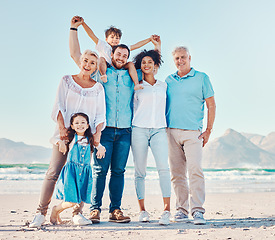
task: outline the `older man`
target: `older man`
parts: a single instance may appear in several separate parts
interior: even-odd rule
[[[175,221],[183,221],[188,219],[189,207],[189,195],[190,197],[190,204],[191,214],[194,219],[194,224],[206,224],[203,215],[205,211],[203,207],[205,199],[205,185],[204,176],[202,168],[202,148],[207,143],[212,130],[215,117],[215,108],[214,92],[208,76],[205,73],[197,71],[190,66],[191,58],[189,51],[186,47],[178,47],[172,52],[173,56],[174,62],[178,70],[177,72],[168,76],[166,80],[167,86],[167,106],[166,113],[168,130],[169,152],[169,157],[172,179],[173,184],[176,196],[176,205],[177,211],[174,218]],[[205,101],[208,110],[207,119],[207,125],[206,130],[202,132],[204,113],[204,105]],[[187,181],[187,171],[189,178],[189,185]]]

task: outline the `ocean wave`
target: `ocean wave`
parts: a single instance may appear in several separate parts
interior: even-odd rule
[[[268,182],[272,181],[275,182],[275,169],[245,169],[233,168],[231,169],[205,169],[204,171],[205,179],[208,181],[243,181]],[[30,165],[22,164],[13,164],[5,165],[1,164],[0,167],[0,180],[13,180],[17,181],[20,180],[40,180],[44,179],[45,174],[48,168],[48,164],[28,164]],[[146,179],[154,181],[159,179],[157,169],[154,167],[147,167]],[[125,178],[132,180],[134,179],[135,171],[133,166],[126,167]]]

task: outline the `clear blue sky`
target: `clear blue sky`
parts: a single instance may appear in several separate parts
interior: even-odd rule
[[[28,144],[39,145],[50,147],[49,139],[52,135],[55,125],[50,117],[58,84],[63,75],[78,73],[78,69],[70,57],[68,43],[70,20],[74,15],[82,16],[98,37],[104,40],[104,30],[111,25],[121,28],[123,32],[122,43],[131,44],[146,38],[155,33],[160,35],[162,40],[162,51],[164,63],[159,72],[157,78],[164,81],[167,76],[176,71],[171,54],[174,47],[180,45],[187,45],[190,49],[192,60],[192,65],[195,69],[206,72],[210,77],[216,94],[217,114],[212,138],[221,136],[227,128],[232,128],[238,131],[266,135],[270,132],[275,130],[275,113],[274,100],[275,78],[274,74],[275,54],[275,33],[274,29],[275,19],[275,1],[271,0],[256,1],[252,0],[235,0],[231,1],[211,0],[190,0],[150,1],[146,0],[134,1],[62,1],[0,0],[0,13],[2,20],[0,33],[1,39],[0,49],[1,91],[0,98],[1,112],[0,136],[16,141],[22,141]],[[95,45],[88,37],[80,26],[79,33],[80,44],[82,51],[88,48],[94,50]],[[136,55],[141,50],[134,50],[130,56]],[[150,50],[154,46],[150,43],[145,47]]]

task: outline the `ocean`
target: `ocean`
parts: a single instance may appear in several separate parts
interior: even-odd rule
[[[254,192],[275,192],[275,169],[242,169],[236,168],[234,169],[204,169],[204,171],[206,182],[206,193],[219,193]],[[0,164],[0,194],[39,194],[45,174],[49,164]],[[155,167],[147,167],[146,186],[146,192],[150,194],[156,195],[160,194],[160,190],[157,171]],[[125,176],[125,187],[124,194],[128,194],[130,195],[135,194],[134,181],[134,166],[127,166]]]

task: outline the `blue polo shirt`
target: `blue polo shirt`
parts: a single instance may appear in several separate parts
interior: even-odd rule
[[[111,65],[107,63],[107,69],[106,73],[107,77],[107,82],[103,83],[100,79],[99,81],[103,86],[105,91],[106,109],[106,126],[109,127],[123,128],[127,128],[131,127],[132,116],[133,102],[134,84],[127,70],[123,69],[116,69]]]
[[[177,72],[168,76],[165,80],[167,84],[167,90],[166,113],[167,127],[172,128],[184,129],[189,130],[202,130],[203,125],[204,111],[204,107],[205,99],[214,96],[214,91],[208,76],[205,73],[197,71],[191,68],[190,72],[181,78],[177,73]]]

